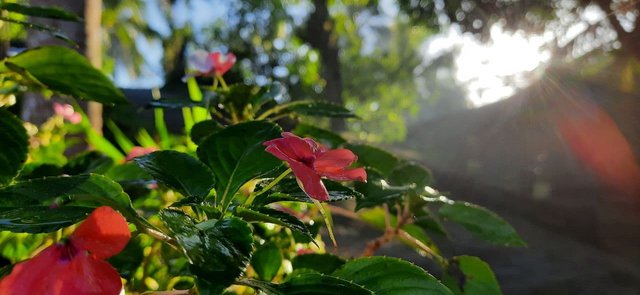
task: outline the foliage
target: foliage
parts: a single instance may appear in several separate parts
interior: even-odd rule
[[[180,108],[188,124],[181,135],[152,135],[142,128],[135,140],[144,147],[138,147],[113,124],[109,126],[116,136],[116,144],[95,138],[84,114],[79,122],[53,125],[64,132],[84,134],[96,151],[79,155],[70,159],[47,159],[46,146],[30,146],[21,121],[4,109],[0,109],[0,143],[3,153],[0,175],[0,247],[4,258],[14,264],[26,258],[40,246],[60,242],[61,233],[83,219],[94,207],[109,206],[119,211],[135,229],[132,240],[122,252],[109,260],[125,280],[124,289],[132,293],[159,290],[201,294],[253,294],[251,289],[270,294],[351,294],[456,294],[482,294],[499,288],[490,267],[478,258],[467,256],[446,258],[431,239],[430,235],[446,233],[443,221],[458,223],[481,239],[501,245],[520,246],[525,244],[508,223],[487,209],[445,198],[432,188],[432,175],[425,167],[402,159],[382,149],[362,144],[350,144],[340,135],[309,124],[287,125],[296,133],[309,137],[302,141],[317,149],[286,162],[313,165],[306,157],[317,157],[328,169],[335,166],[342,170],[332,172],[341,183],[324,180],[319,184],[329,195],[325,203],[311,197],[299,174],[292,175],[283,162],[265,151],[264,143],[281,137],[280,119],[291,116],[357,117],[352,111],[339,105],[300,100],[291,102],[280,99],[287,91],[277,83],[264,85],[226,84],[221,73],[216,73],[214,86],[197,85],[195,77],[189,77],[191,100],[159,100],[154,103],[157,131],[166,130],[161,110],[165,108]],[[14,92],[31,91],[54,92],[77,99],[94,100],[105,103],[121,103],[123,99],[116,87],[78,54],[61,47],[39,47],[6,59],[0,65],[0,79],[8,79],[20,85]],[[323,222],[331,233],[332,214],[339,214],[372,224],[384,231],[383,236],[371,242],[363,252],[363,258],[347,259],[327,254],[318,228]],[[397,258],[371,257],[382,244],[398,238],[437,264],[437,268],[426,270]],[[337,175],[355,170],[364,173],[368,173],[368,182],[354,184]],[[346,209],[335,202],[356,202],[357,213]],[[343,149],[351,149],[358,157],[355,169],[345,169],[356,157]],[[74,139],[63,139],[62,149],[72,145]],[[43,135],[31,131],[32,141]],[[328,144],[332,149],[317,145],[315,141]],[[295,146],[287,154],[299,152]]]

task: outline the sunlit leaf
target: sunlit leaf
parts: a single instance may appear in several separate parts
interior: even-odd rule
[[[123,103],[127,101],[121,91],[117,89],[110,79],[97,69],[92,66],[87,59],[77,52],[71,49],[60,46],[45,46],[26,50],[19,54],[5,60],[26,70],[41,83],[45,85],[51,90],[83,99],[95,101],[105,104]],[[0,72],[6,71],[6,65],[0,63]]]
[[[26,131],[22,125],[22,121],[8,111],[0,107],[0,186],[6,185],[16,176],[26,160],[27,156],[28,138]]]
[[[353,282],[372,291],[378,295],[395,295],[436,294],[453,295],[453,293],[435,278],[420,268],[408,262],[396,258],[386,257],[369,257],[349,261],[331,275]]]

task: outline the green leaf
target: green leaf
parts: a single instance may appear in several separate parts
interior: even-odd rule
[[[328,130],[322,129],[309,124],[299,123],[293,130],[292,132],[297,135],[303,137],[311,137],[323,144],[330,146],[331,148],[335,148],[347,142],[346,140],[339,135]]]
[[[488,264],[477,257],[464,255],[466,256],[461,256],[453,257],[448,272],[443,280],[448,285],[455,284],[449,288],[460,290],[460,294],[467,295],[503,295],[498,282],[493,272]]]
[[[73,175],[93,173],[102,174],[109,170],[112,167],[114,163],[113,159],[95,151],[90,151],[81,154],[73,158],[62,168],[63,170],[64,174]]]
[[[152,176],[159,182],[166,186],[179,192],[186,197],[194,197],[202,202],[213,187],[214,176],[210,169],[200,161],[189,155],[184,153],[173,151],[157,151],[134,159],[135,163]]]
[[[248,222],[264,222],[271,223],[283,226],[302,234],[313,240],[311,233],[305,224],[297,218],[287,213],[274,209],[266,207],[256,207],[250,208],[240,207],[236,207],[235,211],[235,215],[243,219]]]
[[[257,94],[253,95],[250,99],[250,102],[253,106],[254,110],[258,110],[262,105],[271,101],[276,101],[281,100],[286,93],[286,89],[281,83],[277,82],[272,83],[261,87]]]
[[[207,101],[192,101],[188,99],[178,99],[164,98],[160,98],[160,99],[149,102],[148,106],[155,108],[173,108],[194,107],[207,107]]]
[[[217,220],[209,220],[204,223],[196,225],[190,217],[180,211],[172,210],[165,210],[160,212],[160,217],[167,226],[189,260],[191,272],[197,276],[197,283],[203,294],[207,292],[214,294],[220,294],[240,276],[250,259],[252,250],[253,240],[251,228],[248,224],[240,219],[233,217]]]
[[[313,202],[299,186],[295,178],[285,178],[276,185],[268,196],[263,195],[256,198],[253,204],[258,205],[264,205],[275,202],[284,201],[291,201],[311,203]],[[362,195],[358,192],[337,182],[323,179],[323,182],[329,194],[329,198],[328,202],[342,201],[356,197],[361,197]]]
[[[508,246],[525,246],[526,244],[516,232],[510,224],[494,213],[482,207],[472,204],[464,202],[446,203],[440,208],[438,212],[441,216],[459,224],[479,238],[494,244]]]
[[[452,292],[435,278],[420,268],[408,262],[396,258],[386,257],[369,257],[349,261],[335,272],[334,271],[333,276],[347,280],[364,287],[372,291],[378,295],[390,295],[441,294],[452,295]]]
[[[51,208],[48,206],[31,206],[18,208],[12,207],[0,207],[0,231],[8,231],[20,233],[22,232],[31,233],[39,233],[52,232],[76,223],[84,219],[94,209],[92,208],[73,206],[66,206],[58,208]]]
[[[280,249],[273,244],[267,244],[260,247],[255,251],[251,260],[251,264],[260,279],[267,281],[271,281],[277,274],[282,264],[283,257]]]
[[[372,295],[374,293],[358,285],[342,279],[318,273],[308,272],[293,275],[287,278],[287,281],[281,284],[275,284],[253,280],[242,280],[240,283],[261,291],[268,295],[331,295],[335,294],[364,295]]]
[[[305,269],[309,269],[324,274],[330,274],[340,267],[345,264],[345,260],[335,255],[329,254],[321,254],[314,253],[310,254],[305,254],[296,256],[292,261],[292,266],[294,270]]]
[[[28,146],[28,137],[26,131],[22,125],[22,121],[5,109],[0,107],[0,152],[0,179],[0,187],[9,183],[17,175],[27,158]]]
[[[90,64],[87,59],[74,50],[60,46],[45,46],[27,50],[19,54],[5,60],[24,69],[41,83],[45,85],[51,90],[83,99],[95,101],[105,104],[124,103],[126,100],[122,92],[116,88],[109,78]],[[8,70],[3,62],[0,66],[0,72]]]
[[[293,113],[301,115],[324,117],[347,118],[358,118],[355,114],[349,110],[339,105],[322,101],[308,100],[304,100],[300,101],[296,101],[283,104],[278,107],[279,111],[278,114]]]
[[[190,137],[193,142],[198,145],[207,137],[225,128],[224,126],[213,120],[206,120],[197,123],[193,125],[190,131]]]
[[[430,185],[432,181],[432,177],[430,171],[426,168],[420,165],[414,163],[399,161],[398,165],[393,169],[389,175],[389,180],[392,185],[400,186],[403,185],[415,185],[415,188],[420,191],[424,191],[424,187]]]
[[[252,121],[230,126],[206,138],[197,149],[198,157],[213,170],[216,181],[217,203],[221,203],[225,207],[230,203],[235,194],[244,183],[255,178],[265,176],[282,165],[282,161],[267,153],[262,143],[280,136],[282,130],[278,125],[264,121]]]
[[[358,157],[358,162],[364,166],[371,167],[379,171],[382,175],[386,176],[390,174],[398,165],[399,159],[390,153],[379,148],[368,145],[361,144],[357,145],[348,144],[347,148],[354,152]]]
[[[402,198],[407,193],[415,189],[415,185],[393,186],[387,183],[378,171],[371,169],[367,169],[367,182],[365,183],[358,182],[354,184],[354,189],[362,195],[356,198],[356,211],[365,208],[373,207],[387,203],[391,203]]]
[[[78,22],[82,21],[82,18],[73,13],[64,10],[56,7],[52,7],[32,6],[24,5],[17,3],[0,3],[0,10],[4,10],[29,16],[46,18],[62,20],[69,21]]]

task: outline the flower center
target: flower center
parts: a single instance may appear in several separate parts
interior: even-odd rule
[[[61,254],[60,259],[64,261],[69,261],[71,260],[78,254],[79,250],[75,247],[74,247],[70,241],[65,242],[67,243],[61,244],[56,245],[61,248]]]

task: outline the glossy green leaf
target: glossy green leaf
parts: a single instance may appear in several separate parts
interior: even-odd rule
[[[282,264],[283,257],[281,252],[279,248],[273,244],[267,244],[260,247],[255,251],[251,260],[251,264],[260,279],[267,281],[271,281],[277,274]]]
[[[0,189],[0,207],[13,207],[32,206],[42,204],[46,205],[58,197],[68,197],[76,201],[88,201],[87,205],[91,204],[100,205],[107,205],[121,210],[131,208],[131,202],[120,186],[115,182],[102,175],[89,174],[87,175],[67,176],[49,177],[18,182],[10,186]]]
[[[24,51],[19,54],[5,60],[24,69],[41,83],[45,85],[53,91],[87,100],[96,101],[105,104],[124,103],[126,100],[122,92],[116,88],[109,78],[97,69],[92,66],[87,59],[77,52],[71,49],[60,46],[45,46]],[[6,65],[0,64],[0,72],[6,70]]]
[[[29,16],[46,18],[78,22],[82,21],[82,18],[75,14],[56,7],[29,6],[17,3],[0,3],[0,10],[4,10]]]
[[[339,105],[327,102],[311,100],[303,100],[301,101],[296,101],[287,103],[280,105],[278,114],[291,113],[302,115],[322,117],[351,118],[357,118],[357,116],[351,111]]]
[[[227,287],[231,285],[242,272],[250,260],[253,242],[252,232],[250,226],[240,219],[233,217],[217,220],[209,220],[202,224],[195,224],[191,218],[182,212],[174,210],[165,210],[160,213],[161,218],[182,248],[184,253],[189,259],[191,272],[197,276],[197,284],[203,294],[221,294]]]
[[[52,232],[76,223],[86,218],[93,208],[73,206],[66,206],[58,208],[51,208],[48,206],[30,206],[28,207],[0,207],[0,231],[4,231],[34,233],[39,233]]]
[[[214,173],[216,181],[217,203],[221,203],[225,206],[230,203],[234,195],[244,183],[255,178],[261,177],[276,169],[282,165],[283,162],[266,152],[262,142],[279,137],[282,130],[278,125],[264,121],[251,121],[230,126],[206,138],[198,148],[197,152],[199,159],[209,166]]]
[[[525,246],[526,244],[516,232],[510,224],[496,214],[483,207],[464,202],[446,203],[439,209],[438,213],[443,217],[459,224],[479,238],[494,244],[508,246]]]
[[[286,178],[281,181],[270,191],[269,195],[258,196],[254,202],[255,205],[264,205],[275,202],[284,201],[294,201],[312,203],[311,199],[306,194],[299,186],[295,178]],[[357,197],[363,196],[358,192],[337,182],[323,179],[323,182],[329,194],[329,202],[341,201]]]
[[[17,175],[27,158],[28,137],[26,131],[22,125],[22,121],[5,109],[0,107],[0,187],[9,183]]]
[[[293,130],[292,132],[297,135],[303,137],[310,137],[315,139],[315,140],[332,148],[335,148],[345,143],[347,141],[339,135],[328,130],[322,129],[312,125],[301,123],[299,123]]]
[[[294,270],[304,269],[308,269],[324,274],[330,274],[340,267],[345,264],[345,260],[335,255],[327,254],[312,253],[310,254],[305,254],[296,256],[292,261],[292,266]]]
[[[275,284],[253,280],[243,280],[241,283],[263,292],[268,295],[329,295],[338,294],[361,295],[372,295],[374,293],[367,289],[346,280],[318,273],[310,272],[295,274],[287,278],[286,282],[279,284]]]
[[[369,257],[349,261],[336,271],[332,275],[362,286],[372,291],[378,295],[394,295],[437,294],[453,295],[452,292],[435,278],[420,268],[409,262],[395,258],[387,257]]]
[[[213,120],[206,120],[197,123],[193,125],[190,131],[190,137],[193,142],[198,145],[208,136],[217,132],[225,128],[224,126]]]
[[[388,184],[381,174],[375,170],[367,169],[367,176],[368,178],[366,183],[356,182],[354,185],[355,190],[359,192],[362,195],[356,198],[356,210],[378,206],[387,203],[391,203],[402,198],[407,193],[415,189],[415,185],[395,186]]]
[[[280,225],[291,229],[312,239],[314,238],[305,224],[296,217],[282,211],[266,207],[252,207],[254,208],[237,207],[234,214],[248,222],[265,222]]]
[[[452,289],[458,290],[460,295],[501,295],[502,293],[498,282],[491,268],[488,264],[477,257],[464,255],[462,256],[452,257],[448,272],[443,280]]]
[[[379,148],[368,145],[360,144],[355,145],[351,144],[346,146],[358,156],[357,162],[367,167],[371,167],[379,171],[383,175],[388,175],[398,166],[399,159],[390,153]]]
[[[167,151],[157,151],[134,159],[135,163],[144,170],[151,175],[160,183],[183,194],[186,197],[194,197],[202,202],[213,187],[214,176],[210,169],[197,159],[187,154],[179,152],[165,150]]]

